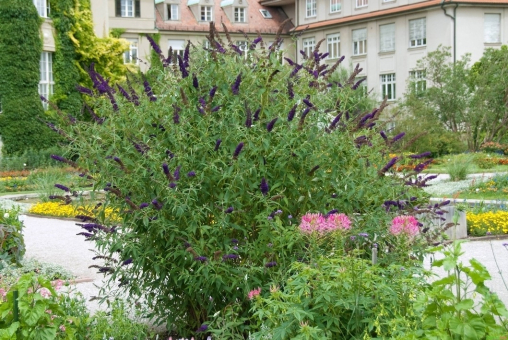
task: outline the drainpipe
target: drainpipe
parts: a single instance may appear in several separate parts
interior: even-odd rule
[[[445,15],[449,17],[453,20],[453,62],[455,65],[456,61],[456,12],[458,5],[458,3],[455,3],[455,7],[453,9],[453,16],[449,15],[444,7],[445,2],[444,1],[446,0],[442,0],[441,3],[441,7]]]

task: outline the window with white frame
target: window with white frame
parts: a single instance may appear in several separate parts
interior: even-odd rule
[[[356,8],[359,8],[368,6],[368,0],[356,0]]]
[[[246,8],[239,7],[235,7],[237,8],[234,8],[234,21],[237,22],[246,22]]]
[[[340,57],[340,33],[335,33],[337,34],[333,34],[327,35],[327,45],[328,59],[335,59]]]
[[[201,6],[200,9],[200,14],[201,21],[212,21],[212,7],[210,6]]]
[[[261,9],[259,10],[262,15],[265,19],[271,19],[272,17],[271,13],[267,10],[265,9]]]
[[[178,64],[177,58],[179,56],[183,58],[185,50],[185,40],[168,40],[169,51],[168,52],[168,56],[171,55],[171,63]]]
[[[136,39],[126,39],[128,40],[130,44],[129,46],[129,50],[124,52],[124,63],[127,63],[138,64],[138,40]]]
[[[179,5],[177,4],[167,4],[167,20],[179,20]]]
[[[45,18],[49,17],[50,9],[49,4],[49,0],[33,0],[33,2],[35,6],[40,17],[44,17]]]
[[[421,18],[419,19],[409,20],[409,46],[411,47],[426,46],[426,18]]]
[[[121,0],[121,16],[124,17],[134,17],[134,0]]]
[[[202,44],[203,46],[203,48],[208,49],[210,49],[210,41],[208,39],[204,39]]]
[[[42,52],[40,60],[40,80],[38,89],[39,95],[49,99],[53,93],[53,88],[54,84],[52,66],[52,52]],[[43,102],[44,109],[47,109],[47,103]]]
[[[353,55],[362,55],[367,53],[367,30],[368,29],[365,28],[361,29],[357,29],[352,31],[353,45]]]
[[[484,43],[501,43],[501,38],[500,34],[501,30],[501,14],[484,14]]]
[[[395,49],[395,25],[396,24],[392,23],[390,24],[380,25],[380,52],[394,51]]]
[[[414,71],[410,71],[410,80],[414,87],[415,92],[418,93],[423,93],[426,89],[426,75],[425,70],[412,70]]]
[[[341,10],[341,0],[330,0],[330,13],[334,13],[342,11]]]
[[[307,57],[311,56],[314,51],[316,43],[315,44],[315,39],[313,36],[312,38],[308,38],[302,39],[302,49]]]
[[[384,74],[380,76],[381,84],[381,93],[383,100],[385,97],[389,100],[395,100],[396,98],[396,91],[395,74],[393,73],[391,74]]]
[[[306,17],[313,17],[317,15],[317,1],[315,0],[306,0]]]

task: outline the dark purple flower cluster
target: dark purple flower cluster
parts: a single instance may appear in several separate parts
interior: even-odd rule
[[[235,254],[227,254],[222,256],[223,260],[223,261],[232,260],[238,259],[239,257],[239,255]]]
[[[193,171],[191,171],[187,173],[187,177],[195,177],[196,175],[197,174]]]
[[[70,189],[67,187],[63,185],[59,184],[58,184],[53,185],[57,188],[58,188],[66,192],[70,192]]]
[[[217,139],[215,145],[214,151],[218,151],[219,148],[222,141],[221,139]]]
[[[234,210],[234,208],[232,207],[230,207],[225,210],[223,211],[227,214],[229,214],[233,212]]]
[[[158,200],[157,199],[153,199],[151,203],[152,203],[157,210],[161,210],[163,206],[162,203],[158,202]]]
[[[275,124],[278,119],[279,118],[275,118],[269,122],[266,127],[268,132],[271,132],[272,131]]]
[[[399,158],[397,157],[393,157],[380,171],[380,173],[384,173],[394,166],[396,162],[397,162]]]
[[[182,78],[185,78],[189,76],[189,74],[185,66],[185,64],[183,58],[179,55],[177,55],[178,62],[181,73],[182,74]]]
[[[298,104],[295,104],[291,109],[288,114],[287,120],[290,122],[291,121],[294,119],[296,112],[296,111]]]
[[[242,142],[240,142],[235,149],[233,156],[234,159],[238,159],[237,158],[242,150],[244,146],[244,143]]]
[[[145,92],[147,96],[148,96],[150,101],[156,101],[157,99],[154,94],[151,87],[150,86],[147,79],[144,79],[143,83]]]
[[[265,265],[266,269],[267,268],[275,267],[277,264],[277,262],[273,261],[271,262],[267,262]]]
[[[239,91],[239,89],[241,82],[242,78],[242,74],[240,73],[237,77],[235,81],[231,87],[232,92],[234,95],[238,95]]]
[[[432,153],[430,152],[424,152],[424,153],[412,155],[409,156],[410,158],[417,159],[423,158],[431,156]]]
[[[203,256],[198,256],[193,258],[195,259],[193,260],[204,263],[205,262],[208,260],[207,257]]]
[[[267,195],[269,191],[269,187],[267,182],[265,178],[262,178],[261,184],[260,185],[260,189],[263,195]]]

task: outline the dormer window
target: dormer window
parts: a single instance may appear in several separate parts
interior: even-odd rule
[[[265,9],[261,9],[259,10],[262,15],[265,19],[271,19],[272,17],[271,13],[267,10]]]
[[[237,22],[246,22],[246,8],[239,7],[235,7],[237,8],[234,8],[234,21]]]
[[[212,7],[210,6],[200,6],[200,20],[203,21],[212,21]]]
[[[179,20],[179,5],[177,4],[167,4],[167,20]]]

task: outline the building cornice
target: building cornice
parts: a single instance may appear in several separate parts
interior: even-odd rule
[[[295,32],[304,31],[311,31],[317,29],[319,29],[333,25],[345,24],[353,22],[358,23],[365,21],[412,12],[440,7],[442,5],[497,5],[503,5],[508,6],[508,2],[505,0],[491,0],[487,1],[475,0],[447,1],[439,0],[430,0],[422,2],[386,9],[355,15],[317,22],[305,25],[296,26],[292,31]]]

